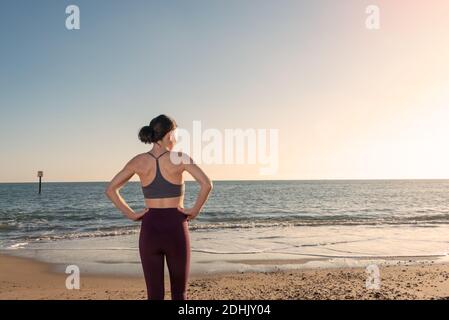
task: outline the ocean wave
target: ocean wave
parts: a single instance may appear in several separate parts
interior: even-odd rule
[[[285,217],[277,219],[269,218],[254,220],[242,220],[232,221],[210,222],[193,221],[189,223],[189,229],[194,232],[203,232],[227,229],[275,228],[301,227],[302,226],[310,227],[331,226],[356,226],[360,225],[371,226],[385,226],[400,225],[422,227],[433,227],[448,224],[449,220],[449,214],[440,214],[438,215],[393,217],[378,217],[375,219],[366,217],[362,218],[358,217],[339,216],[331,217],[312,217],[310,216],[298,219],[298,217]],[[7,231],[11,231],[10,234],[4,233],[1,240],[8,240],[10,243],[19,244],[32,241],[48,241],[118,236],[133,235],[138,234],[140,227],[135,225],[131,226],[107,226],[100,228],[94,228],[91,226],[87,226],[74,229],[69,226],[65,227],[59,226],[47,226],[47,229],[35,230],[25,229],[21,231],[17,228],[17,224],[9,224],[1,223],[0,228]]]
[[[125,228],[109,229],[99,230],[88,232],[81,232],[65,233],[53,234],[50,232],[43,233],[38,235],[28,235],[13,237],[10,238],[10,240],[26,240],[34,242],[41,241],[48,241],[63,240],[78,239],[89,238],[104,237],[121,236],[137,234],[139,232],[139,228],[132,227],[134,228]]]
[[[10,244],[12,245],[8,246],[8,249],[19,249],[23,248],[30,243],[26,242],[18,242],[20,243]]]
[[[4,222],[6,223],[0,223],[0,230],[3,231],[7,231],[17,229],[17,223],[8,223]]]

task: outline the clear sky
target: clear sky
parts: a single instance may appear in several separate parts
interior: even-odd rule
[[[46,0],[36,1],[2,0],[0,8],[0,182],[36,181],[36,170],[44,170],[46,181],[108,181],[133,156],[151,148],[137,141],[137,131],[160,112],[173,116],[181,127],[190,128],[193,120],[201,120],[204,128],[279,128],[279,170],[275,176],[259,176],[258,165],[208,165],[204,167],[213,179],[328,179],[449,178],[449,58],[449,1],[433,0],[431,6],[424,1],[298,0],[201,0],[160,1]],[[81,12],[81,30],[70,31],[65,28],[65,6],[77,4]],[[365,7],[376,3],[380,8],[380,29],[373,31],[365,28]]]

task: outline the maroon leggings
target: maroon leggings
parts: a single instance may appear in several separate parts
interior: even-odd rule
[[[170,278],[171,294],[172,300],[187,300],[187,286],[190,264],[190,239],[188,225],[187,216],[176,208],[150,208],[146,214],[142,218],[139,240],[139,251],[143,269],[147,290],[148,300],[164,300],[164,255],[166,258]]]

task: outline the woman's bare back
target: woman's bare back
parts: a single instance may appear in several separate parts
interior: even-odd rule
[[[139,176],[142,188],[143,187],[147,186],[153,182],[156,176],[157,161],[159,161],[159,167],[162,177],[170,183],[180,185],[184,183],[183,174],[184,168],[181,162],[178,164],[171,160],[171,156],[177,157],[173,152],[168,152],[164,154],[157,160],[152,156],[160,156],[158,155],[151,155],[147,152],[138,155],[138,159],[136,169],[136,174]],[[169,207],[183,207],[183,194],[182,196],[169,198],[159,198],[161,199],[154,198],[150,199],[146,197],[145,201],[146,207],[162,208]]]

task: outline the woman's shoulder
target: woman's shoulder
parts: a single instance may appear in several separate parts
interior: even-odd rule
[[[148,153],[144,152],[145,153],[140,153],[133,156],[131,158],[128,163],[135,165],[139,165],[143,163],[145,158],[148,156]]]
[[[189,155],[183,152],[179,151],[170,151],[169,153],[169,157],[172,163],[176,165],[183,165],[189,162],[191,158],[190,159]]]

